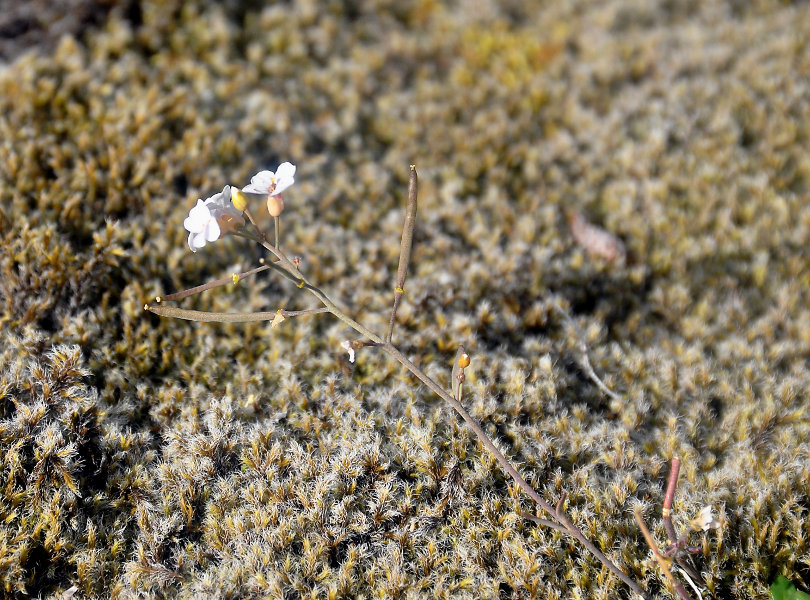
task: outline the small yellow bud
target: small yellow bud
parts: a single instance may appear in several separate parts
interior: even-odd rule
[[[469,356],[467,353],[463,353],[459,358],[458,360],[458,364],[459,368],[463,369],[469,366],[471,361]]]
[[[239,274],[237,273],[233,273],[232,278],[233,284],[236,285],[239,281]]]
[[[247,207],[248,202],[246,196],[240,191],[242,190],[234,189],[231,194],[231,199],[232,203],[236,209],[240,211],[244,211]]]
[[[160,296],[156,296],[155,298],[155,302],[159,304],[160,302],[161,304],[162,298]]]
[[[284,203],[282,198],[279,194],[275,196],[270,196],[267,201],[267,206],[269,214],[274,217],[278,217],[282,212],[284,208]]]

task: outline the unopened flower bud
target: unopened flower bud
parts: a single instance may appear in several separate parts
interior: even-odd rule
[[[233,205],[236,209],[240,211],[244,211],[247,207],[248,202],[246,196],[242,192],[242,191],[236,188],[232,188],[231,195],[231,200]]]
[[[278,195],[268,197],[267,202],[267,206],[269,214],[274,217],[278,217],[282,212],[284,208],[284,203],[283,198],[279,195]]]
[[[458,359],[458,367],[462,369],[463,369],[469,366],[471,361],[469,356],[467,353],[463,353]]]

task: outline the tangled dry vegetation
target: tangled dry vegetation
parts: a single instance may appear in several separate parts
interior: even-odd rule
[[[286,200],[285,243],[301,255],[304,271],[376,330],[384,330],[398,248],[408,163],[421,167],[420,222],[397,341],[428,373],[446,382],[457,343],[463,342],[473,358],[466,385],[467,406],[533,485],[552,501],[566,492],[570,516],[612,559],[656,597],[671,597],[632,518],[638,504],[663,545],[660,512],[668,460],[677,454],[684,462],[674,515],[681,525],[707,503],[719,509],[721,530],[692,538],[706,598],[762,598],[777,574],[810,588],[810,429],[808,425],[810,162],[810,10],[803,4],[718,2],[493,3],[377,2],[148,2],[115,4],[104,22],[41,50],[16,55],[0,68],[0,590],[9,597],[52,596],[77,585],[79,597],[360,597],[627,598],[627,589],[571,541],[518,515],[534,509],[453,416],[386,357],[364,350],[351,366],[339,346],[345,328],[320,316],[281,325],[210,325],[161,320],[140,310],[145,299],[256,265],[256,251],[233,238],[191,255],[181,221],[195,200],[289,157],[299,166],[295,193]],[[307,307],[297,289],[277,279],[261,278],[188,300],[190,308],[225,311]],[[609,262],[576,244],[565,223],[575,211],[624,240],[626,262]],[[592,363],[618,397],[605,396],[583,372],[578,334],[554,307],[567,309],[590,349]]]

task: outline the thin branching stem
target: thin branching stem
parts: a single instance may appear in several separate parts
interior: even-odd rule
[[[260,244],[278,258],[277,265],[288,272],[288,276],[295,281],[298,287],[311,293],[321,301],[328,311],[348,326],[367,338],[399,362],[418,379],[454,409],[502,467],[529,496],[538,505],[564,528],[567,533],[576,539],[604,565],[642,598],[648,598],[647,594],[635,581],[622,571],[600,550],[594,545],[570,519],[561,508],[554,508],[540,496],[538,492],[525,480],[511,463],[496,446],[484,430],[457,399],[452,396],[439,384],[423,372],[392,344],[350,317],[321,290],[308,281],[293,262],[282,251],[261,239]]]
[[[601,550],[594,545],[570,519],[563,509],[563,498],[556,508],[544,500],[540,495],[522,476],[457,398],[450,394],[437,382],[426,374],[391,343],[392,332],[399,300],[402,294],[412,245],[416,207],[416,171],[412,166],[409,184],[409,202],[403,234],[394,305],[385,339],[354,320],[321,290],[306,279],[294,262],[289,259],[279,247],[270,244],[250,213],[245,211],[256,232],[255,236],[243,229],[236,233],[260,244],[279,260],[268,265],[281,272],[300,288],[312,294],[322,303],[324,308],[296,312],[310,314],[317,312],[328,312],[365,337],[371,342],[364,345],[378,347],[400,363],[427,387],[453,408],[475,434],[479,441],[495,458],[499,464],[537,505],[554,520],[531,517],[533,521],[574,537],[606,567],[643,599],[647,599],[648,595],[635,581],[619,569]],[[186,319],[233,322],[272,320],[278,313],[207,313],[160,306],[145,306],[156,314]],[[586,348],[584,361],[591,377],[601,382],[590,367]],[[606,394],[613,396],[611,391],[601,384]],[[556,308],[567,318],[565,311]],[[654,549],[656,556],[660,557],[659,553]]]
[[[600,550],[596,547],[568,517],[562,509],[556,509],[543,499],[539,494],[521,475],[497,447],[483,429],[458,400],[452,396],[439,384],[427,375],[392,344],[354,320],[344,312],[319,289],[308,282],[296,267],[295,272],[301,277],[302,285],[298,286],[313,294],[328,308],[331,313],[356,331],[369,339],[400,363],[418,379],[456,411],[475,434],[479,440],[495,458],[502,468],[507,472],[532,500],[557,521],[567,533],[576,539],[601,562],[636,593],[643,598],[649,598],[643,589],[631,578],[622,571]]]
[[[622,571],[600,550],[594,545],[570,519],[560,507],[555,508],[543,499],[539,494],[522,476],[498,448],[483,429],[458,400],[452,396],[437,382],[427,375],[392,344],[350,317],[322,291],[310,283],[284,253],[266,242],[260,243],[279,258],[278,264],[296,282],[298,287],[312,293],[325,307],[318,312],[329,312],[382,349],[401,364],[426,386],[454,409],[501,466],[515,481],[524,492],[560,525],[553,528],[567,533],[576,539],[604,565],[637,594],[646,600],[648,596],[636,582]],[[256,313],[212,313],[180,309],[172,307],[146,305],[146,309],[158,315],[192,320],[230,322],[245,322],[275,319],[276,312]]]
[[[221,286],[229,284],[233,284],[245,278],[262,271],[270,269],[270,265],[266,264],[259,267],[241,273],[235,274],[229,277],[219,279],[175,293],[156,298],[156,302],[177,300]]]
[[[568,534],[568,530],[566,528],[555,521],[544,519],[530,513],[524,512],[526,511],[522,511],[519,513],[521,517],[534,522],[542,526],[550,528],[560,532],[564,534]]]

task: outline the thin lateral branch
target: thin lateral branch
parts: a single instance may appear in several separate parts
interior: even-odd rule
[[[674,577],[670,569],[666,558],[660,553],[654,540],[642,516],[640,506],[636,506],[634,513],[635,518],[645,540],[652,551],[655,558],[659,565],[675,591],[684,600],[693,600],[686,590]]]
[[[266,264],[259,267],[228,277],[219,279],[175,293],[164,296],[160,296],[156,298],[156,302],[179,300],[198,293],[221,286],[235,283],[235,282],[260,272],[272,268]]]
[[[392,338],[396,315],[401,298],[404,293],[404,285],[406,280],[408,267],[411,256],[416,219],[418,188],[418,177],[415,165],[410,165],[408,193],[408,200],[401,241],[399,262],[397,274],[397,281],[394,289],[395,295],[387,333],[385,339],[389,344]]]
[[[531,514],[524,511],[522,511],[519,513],[521,517],[543,526],[550,528],[565,534],[569,533],[567,529],[555,521],[544,519]]]
[[[246,215],[256,231],[260,239],[260,243],[266,241],[266,237],[262,229],[258,225],[253,216],[250,210],[246,207],[244,211],[245,215]]]

